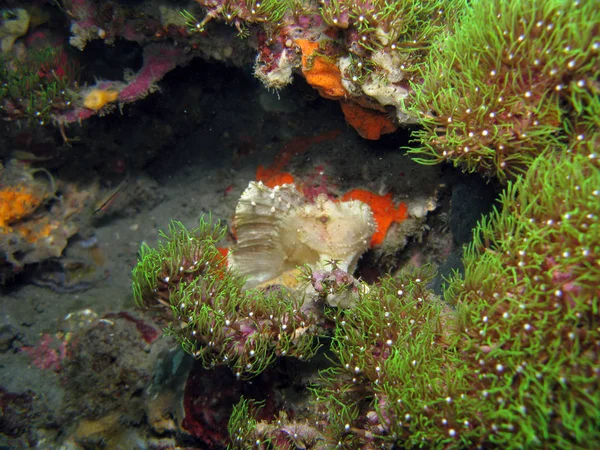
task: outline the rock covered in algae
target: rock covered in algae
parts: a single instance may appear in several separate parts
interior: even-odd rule
[[[371,210],[368,205],[359,201],[335,202],[324,196],[319,196],[314,203],[308,202],[292,183],[271,189],[260,182],[251,182],[241,197],[235,211],[234,224],[237,239],[237,243],[229,257],[229,266],[241,276],[248,277],[247,286],[253,286],[272,279],[300,265],[308,264],[315,268],[335,259],[339,268],[351,273],[355,269],[358,258],[368,249],[370,238],[375,230],[375,224]]]

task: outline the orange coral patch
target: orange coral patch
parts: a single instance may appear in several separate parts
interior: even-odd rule
[[[286,184],[292,184],[294,181],[294,177],[288,172],[279,172],[275,169],[270,168],[266,168],[261,165],[259,165],[257,169],[256,176],[256,181],[261,181],[270,188],[274,188],[276,186],[280,186]]]
[[[354,200],[358,200],[368,204],[371,208],[378,228],[371,238],[371,247],[379,245],[384,241],[388,230],[393,222],[399,223],[405,220],[408,216],[407,207],[405,203],[400,203],[397,207],[393,202],[391,193],[384,195],[379,195],[363,189],[356,189],[346,193],[342,197],[342,201]]]
[[[383,113],[371,109],[365,108],[353,102],[345,101],[340,101],[341,107],[347,122],[358,132],[361,137],[371,140],[378,140],[381,135],[393,132],[397,129],[397,125]]]
[[[298,155],[308,150],[313,145],[329,141],[334,140],[341,134],[341,130],[335,129],[313,136],[306,136],[296,137],[286,142],[281,150],[277,153],[271,166],[267,167],[259,165],[256,172],[256,180],[261,181],[270,188],[280,185],[294,183],[294,178],[290,173],[283,170],[294,156]]]
[[[42,217],[42,218],[22,223],[15,226],[15,231],[30,243],[36,243],[39,239],[49,237],[53,230],[59,227],[58,222],[50,222],[47,217]]]
[[[338,99],[344,97],[347,93],[342,84],[341,77],[341,72],[335,63],[331,61],[327,58],[319,55],[312,55],[319,46],[318,42],[315,42],[304,39],[298,39],[294,42],[301,48],[302,54],[302,71],[308,83],[316,89],[322,97],[333,99]]]
[[[11,231],[10,227],[8,227],[11,223],[20,219],[26,216],[35,210],[41,202],[40,198],[29,192],[25,189],[21,187],[8,187],[0,191],[0,229],[7,229],[3,231]]]
[[[216,247],[217,250],[221,256],[221,258],[219,261],[219,268],[223,270],[223,271],[227,270],[228,262],[228,260],[229,248],[225,247]]]

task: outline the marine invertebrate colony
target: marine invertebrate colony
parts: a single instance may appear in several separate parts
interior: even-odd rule
[[[8,56],[0,54],[0,77],[3,81],[0,87],[0,115],[4,120],[20,122],[27,124],[45,125],[50,124],[55,120],[57,116],[72,108],[73,101],[76,97],[78,69],[76,65],[68,60],[64,51],[60,48],[48,46],[43,48],[30,50],[21,61],[14,60]]]
[[[311,313],[302,309],[302,304],[283,289],[257,290],[243,290],[244,279],[234,274],[225,267],[225,262],[215,244],[224,236],[225,228],[202,218],[197,229],[188,232],[181,224],[173,223],[168,234],[162,234],[166,241],[160,244],[157,251],[144,245],[141,250],[141,258],[133,273],[133,284],[134,296],[138,305],[163,311],[170,322],[167,332],[175,336],[186,351],[202,361],[205,366],[226,365],[232,367],[237,377],[246,378],[260,373],[278,356],[295,356],[301,359],[310,357],[317,348],[313,338],[315,319]]]
[[[456,316],[445,324],[455,328],[445,336],[450,345],[439,368],[430,366],[439,351],[431,348],[415,362],[422,370],[417,372],[408,365],[398,373],[394,384],[375,387],[380,422],[406,446],[430,445],[457,448],[490,445],[524,447],[549,445],[559,449],[590,445],[594,448],[600,441],[597,411],[600,406],[598,304],[600,297],[599,201],[600,171],[583,156],[559,158],[538,158],[524,179],[509,185],[501,200],[501,208],[481,223],[475,233],[475,241],[465,254],[465,277],[455,277],[445,297],[457,307]],[[412,397],[413,387],[425,383],[420,396]]]
[[[0,166],[0,177],[3,185],[0,191],[0,284],[4,283],[27,265],[39,264],[52,258],[59,258],[67,245],[69,239],[79,231],[88,217],[89,206],[96,191],[93,185],[84,190],[76,184],[55,179],[49,172],[41,168],[34,168],[12,161],[6,167]],[[57,191],[61,193],[62,201],[55,201]]]
[[[43,199],[36,195],[30,190],[22,186],[6,187],[0,190],[0,233],[13,231],[9,226],[12,222],[17,221],[28,215],[36,209],[41,203]]]
[[[387,117],[386,113],[372,109],[365,108],[353,102],[340,101],[341,107],[347,122],[355,129],[361,137],[371,140],[376,140],[380,138],[382,134],[392,133],[398,128],[393,120]]]
[[[473,370],[467,375],[478,398],[479,439],[502,445],[551,446],[556,448],[597,447],[600,443],[600,421],[597,412],[600,407],[600,245],[600,188],[600,166],[585,156],[568,154],[556,157],[543,155],[535,161],[524,178],[508,186],[501,199],[502,207],[481,223],[474,233],[474,241],[465,254],[465,276],[454,278],[446,297],[458,310],[457,330],[463,339],[463,365]],[[479,417],[488,417],[487,423]]]
[[[432,448],[596,448],[600,443],[600,351],[600,222],[600,168],[583,155],[538,157],[525,177],[508,185],[498,210],[477,227],[474,241],[465,253],[465,276],[454,276],[445,298],[456,310],[436,299],[426,287],[431,274],[424,270],[383,279],[380,283],[361,289],[347,274],[311,275],[317,294],[325,296],[342,294],[350,285],[357,300],[350,309],[329,309],[335,328],[331,349],[339,363],[325,370],[314,391],[319,412],[315,422],[292,424],[308,433],[312,426],[324,448]],[[235,442],[260,442],[259,448],[277,448],[268,444],[291,425],[287,421],[259,422],[251,418],[245,421],[233,414]],[[296,441],[289,439],[289,448],[295,448]]]
[[[321,55],[315,54],[319,47],[319,43],[310,41],[305,39],[298,39],[294,42],[300,47],[302,54],[302,71],[308,83],[319,91],[320,95],[326,98],[334,99],[343,98],[347,93],[342,85],[341,72],[335,63]]]
[[[493,1],[471,1],[467,15],[458,23],[452,35],[439,34],[426,63],[421,68],[423,83],[413,83],[413,110],[424,127],[413,134],[421,148],[411,150],[419,162],[431,164],[449,160],[469,171],[479,171],[503,180],[523,173],[536,157],[546,149],[568,141],[567,134],[580,113],[573,107],[591,94],[600,74],[600,40],[598,32],[600,13],[592,1],[541,0]]]

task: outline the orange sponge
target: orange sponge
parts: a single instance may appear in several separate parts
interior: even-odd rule
[[[34,220],[30,220],[15,225],[15,231],[30,243],[36,243],[39,239],[48,237],[56,229],[60,226],[60,222],[52,221],[46,216]]]
[[[396,207],[392,199],[392,194],[380,195],[361,189],[355,189],[348,192],[342,196],[342,201],[355,200],[361,201],[369,205],[372,210],[374,218],[377,224],[377,230],[372,236],[370,245],[373,247],[383,243],[390,225],[394,222],[400,223],[408,217],[407,207],[405,203],[401,203]]]
[[[336,99],[343,98],[347,93],[342,84],[341,77],[341,72],[335,63],[324,57],[319,55],[312,55],[319,46],[318,42],[315,42],[304,39],[298,39],[294,42],[301,48],[302,54],[302,71],[308,83],[316,89],[322,97],[330,99]]]
[[[294,177],[288,172],[281,172],[274,168],[266,168],[261,165],[259,165],[256,172],[256,180],[261,181],[270,188],[286,184],[290,184],[294,183]]]
[[[115,90],[93,89],[84,97],[84,106],[89,109],[96,111],[100,110],[106,105],[115,101],[118,99],[119,92]]]
[[[293,138],[286,142],[276,156],[272,164],[268,167],[264,167],[263,165],[259,165],[256,172],[256,180],[261,181],[271,189],[278,185],[289,184],[294,183],[294,178],[290,173],[283,170],[290,162],[292,158],[308,150],[314,145],[329,141],[335,140],[341,133],[340,129],[335,129],[312,136],[301,136]]]
[[[8,225],[26,216],[32,212],[38,207],[42,200],[22,187],[8,187],[0,191],[0,232],[8,232],[12,231]]]
[[[354,102],[346,101],[340,101],[341,106],[347,122],[358,132],[361,137],[371,140],[378,140],[382,134],[394,132],[397,128],[396,124],[384,114],[384,113],[363,107]]]

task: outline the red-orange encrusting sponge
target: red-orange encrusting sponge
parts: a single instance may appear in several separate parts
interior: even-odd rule
[[[256,172],[256,181],[262,181],[267,187],[272,188],[286,184],[290,184],[294,183],[294,177],[288,172],[281,172],[276,168],[266,167],[259,165]]]
[[[319,43],[303,39],[298,39],[294,41],[300,48],[302,52],[302,72],[307,82],[316,89],[322,97],[330,99],[337,99],[345,97],[347,93],[342,83],[341,71],[334,62],[323,56],[313,54],[319,47]]]
[[[329,141],[335,140],[342,132],[338,129],[334,129],[312,136],[301,136],[293,138],[284,143],[283,147],[276,155],[272,164],[268,167],[261,165],[257,166],[256,177],[256,181],[261,181],[267,186],[271,188],[286,184],[291,184],[295,181],[293,175],[284,169],[294,157],[308,150],[314,145]]]
[[[28,215],[38,207],[42,200],[38,197],[22,187],[8,187],[0,190],[0,232],[8,232],[12,231],[9,225],[13,222],[17,221]]]
[[[229,249],[228,247],[216,247],[216,249],[219,253],[222,258],[223,259],[220,259],[218,264],[219,268],[223,270],[227,270]],[[233,230],[232,229],[232,233],[235,234]]]
[[[341,107],[347,122],[358,132],[361,137],[370,140],[378,140],[382,134],[392,133],[397,129],[397,125],[382,112],[363,107],[352,101],[340,101]]]
[[[49,237],[53,231],[59,227],[60,223],[51,219],[46,216],[42,217],[15,224],[14,231],[24,238],[28,243],[35,243],[40,239]]]
[[[371,247],[377,246],[383,243],[390,225],[394,222],[399,223],[405,220],[408,216],[407,207],[405,203],[400,203],[397,207],[393,202],[391,193],[383,195],[379,195],[369,191],[361,189],[355,189],[343,195],[341,201],[356,200],[361,201],[369,205],[373,213],[377,226],[377,230],[373,235],[370,243]]]

